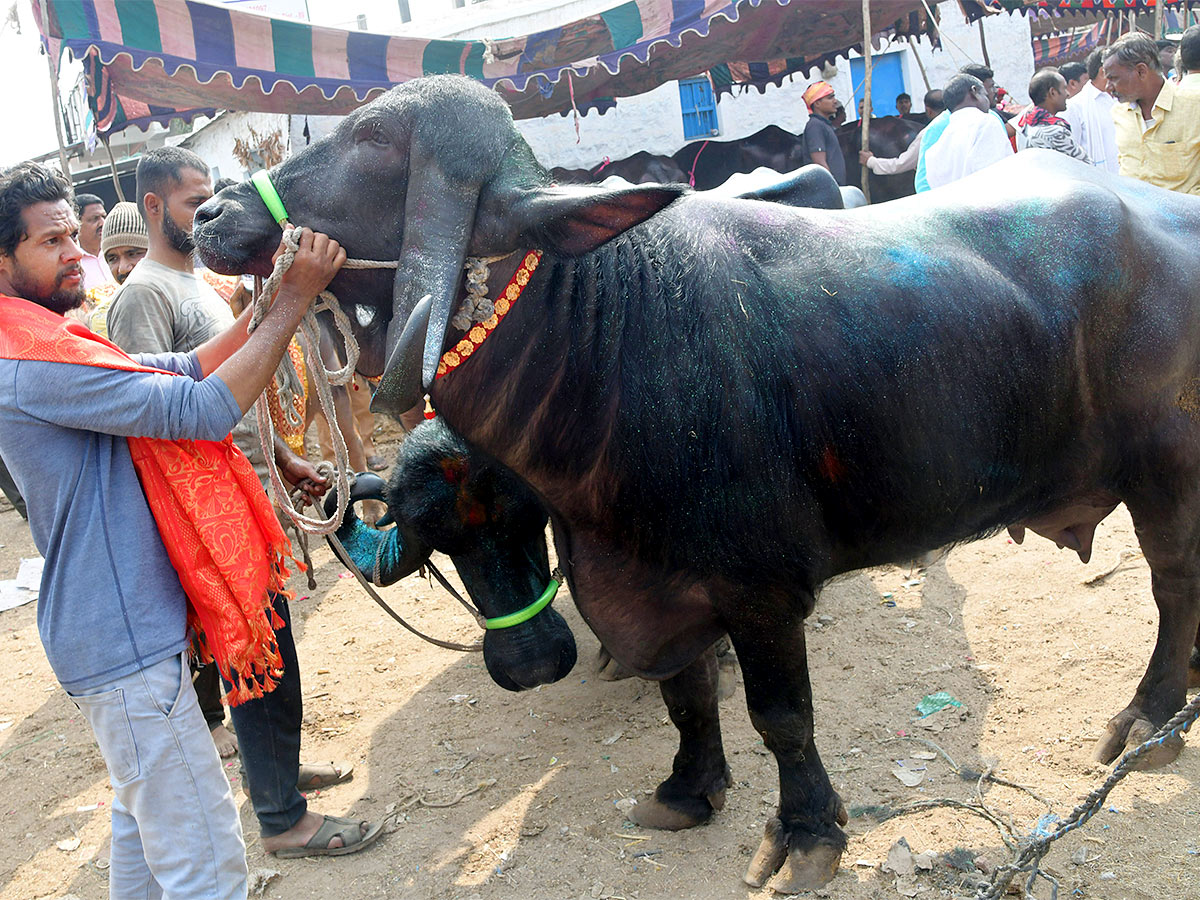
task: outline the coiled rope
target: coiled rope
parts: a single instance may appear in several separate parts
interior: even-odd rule
[[[1200,716],[1200,695],[1197,695],[1177,713],[1149,739],[1123,756],[1107,779],[1087,797],[1052,833],[1044,834],[1029,842],[1014,862],[997,868],[990,882],[978,888],[977,900],[996,900],[1004,894],[1011,880],[1019,873],[1027,873],[1025,895],[1030,897],[1034,882],[1039,876],[1051,882],[1052,897],[1057,897],[1058,883],[1047,874],[1040,871],[1040,864],[1053,842],[1085,824],[1100,808],[1112,789],[1132,771],[1136,762],[1142,755],[1172,739],[1178,739]]]
[[[321,408],[329,424],[335,455],[334,465],[338,503],[334,514],[328,518],[308,516],[298,510],[278,470],[274,454],[274,429],[266,393],[259,396],[255,408],[262,449],[270,476],[270,491],[273,501],[293,523],[300,534],[327,535],[336,530],[342,521],[350,493],[350,468],[345,440],[338,426],[331,386],[346,384],[353,378],[360,352],[348,318],[334,294],[325,289],[319,293],[303,318],[299,332],[299,339],[310,368]],[[285,274],[291,266],[299,246],[300,228],[284,230],[283,247],[271,275],[264,279],[256,277],[253,295],[253,311],[247,332],[252,332],[264,318]],[[330,312],[346,347],[346,365],[334,371],[326,369],[320,355],[320,334],[317,313],[323,310]],[[343,269],[396,269],[399,262],[358,259],[346,259]],[[285,383],[290,380],[291,363],[286,353],[281,361]]]

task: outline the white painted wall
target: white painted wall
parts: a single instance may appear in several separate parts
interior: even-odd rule
[[[194,131],[179,143],[196,153],[214,170],[214,183],[220,177],[230,177],[240,181],[248,178],[249,174],[233,154],[235,139],[247,140],[251,137],[249,128],[253,127],[257,134],[264,137],[278,129],[286,146],[290,136],[289,116],[281,114],[235,111],[221,114]]]

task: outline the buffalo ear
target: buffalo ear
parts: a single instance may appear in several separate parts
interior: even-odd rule
[[[510,213],[518,236],[516,246],[542,249],[558,255],[575,256],[591,252],[623,232],[645,221],[666,207],[689,189],[679,184],[648,184],[613,189],[573,186],[549,187],[530,190],[516,198]]]

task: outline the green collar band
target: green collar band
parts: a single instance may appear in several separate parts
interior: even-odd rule
[[[485,620],[485,628],[489,630],[501,629],[515,626],[523,623],[534,617],[546,607],[554,598],[560,585],[557,579],[551,578],[546,588],[538,599],[528,607],[513,613]]]
[[[259,170],[252,175],[250,179],[273,218],[282,227],[289,217],[283,203],[266,170]]]

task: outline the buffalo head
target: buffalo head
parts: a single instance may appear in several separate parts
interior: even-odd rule
[[[377,476],[359,475],[351,499],[385,499],[396,528],[378,531],[360,522],[350,509],[337,535],[359,568],[377,584],[388,584],[420,567],[433,548],[450,556],[471,598],[488,619],[519,611],[533,603],[546,588],[551,576],[545,537],[547,514],[531,491],[510,471],[468,447],[458,435],[438,420],[417,428],[405,439],[387,488]],[[485,632],[484,659],[489,673],[499,686],[516,691],[565,678],[577,660],[573,634],[559,613],[550,605],[523,624]]]
[[[492,257],[534,247],[562,255],[584,254],[653,215],[687,189],[680,185],[647,185],[610,190],[578,186],[556,188],[516,128],[508,108],[496,93],[463,76],[437,76],[404,83],[346,117],[336,130],[269,172],[293,222],[327,233],[343,244],[349,257],[400,261],[395,275],[343,270],[330,287],[340,298],[357,303],[356,328],[363,353],[358,367],[365,375],[385,374],[374,405],[396,415],[411,407],[432,380],[460,294],[466,257]],[[226,188],[196,211],[194,236],[202,258],[214,271],[268,274],[280,231],[252,186],[247,183]]]

